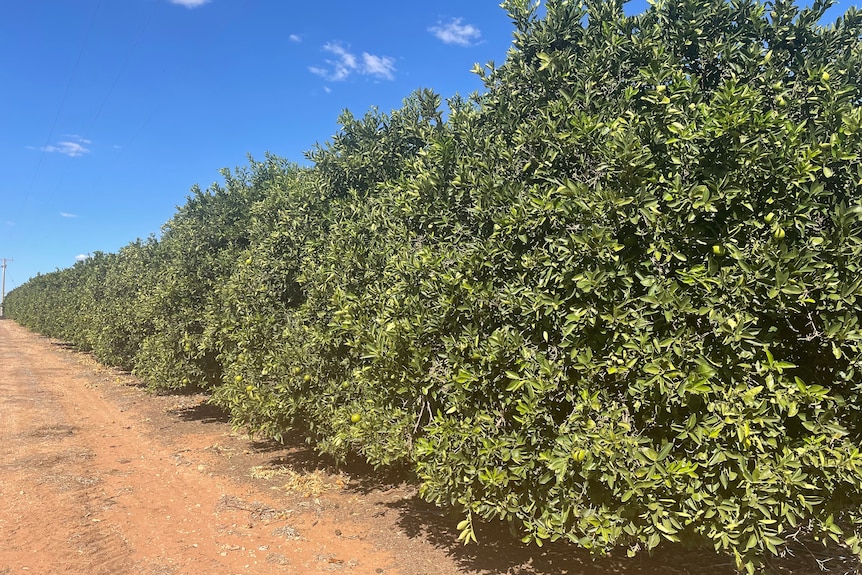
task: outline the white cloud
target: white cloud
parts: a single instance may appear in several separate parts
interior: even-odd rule
[[[86,260],[92,257],[88,254],[80,254],[75,257],[76,262],[81,262]]]
[[[169,0],[172,4],[184,6],[190,9],[198,7],[208,3],[211,0]]]
[[[330,78],[334,81],[344,80],[350,75],[351,71],[357,69],[357,63],[356,56],[348,51],[339,44],[333,43],[329,43],[323,46],[325,50],[333,54],[338,58],[335,60],[327,60],[327,62],[332,68],[332,73]]]
[[[60,216],[66,218],[76,218],[79,217],[75,214],[68,213],[64,212],[60,212]]]
[[[41,148],[42,151],[50,153],[60,153],[72,157],[79,157],[91,152],[87,147],[91,141],[76,135],[66,135],[67,140],[60,141],[53,145],[49,145]]]
[[[362,53],[364,66],[363,73],[391,80],[394,80],[394,59],[389,57],[380,57],[366,53]]]
[[[455,44],[463,46],[469,46],[478,41],[481,37],[481,30],[470,24],[462,24],[463,18],[455,18],[447,23],[440,22],[435,26],[429,28],[428,31],[440,40],[447,44]]]
[[[392,80],[395,72],[394,59],[390,57],[373,55],[366,52],[362,53],[361,59],[338,42],[331,42],[324,45],[323,49],[336,57],[325,60],[326,66],[310,66],[309,71],[329,81],[339,81],[346,80],[353,72]]]
[[[289,36],[289,40],[293,42],[298,43],[302,42],[302,37],[296,34],[290,34]]]

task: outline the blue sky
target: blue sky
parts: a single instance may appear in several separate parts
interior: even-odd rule
[[[445,97],[481,90],[481,82],[469,71],[475,63],[502,62],[511,41],[512,25],[497,0],[414,2],[297,2],[281,0],[37,0],[6,3],[0,25],[0,198],[0,258],[14,258],[7,268],[7,291],[32,276],[75,264],[77,256],[97,251],[113,252],[135,239],[157,233],[196,183],[204,188],[221,179],[218,170],[247,164],[247,155],[262,159],[267,151],[303,164],[303,152],[336,133],[338,115],[345,107],[360,116],[373,105],[387,113],[418,87],[430,87]]]
[[[469,71],[475,63],[502,62],[511,43],[512,25],[498,0],[375,1],[298,2],[281,0],[31,0],[5,3],[0,28],[0,258],[14,258],[7,270],[7,291],[32,276],[75,264],[76,258],[95,251],[113,252],[136,239],[158,233],[195,183],[204,188],[220,180],[219,169],[246,165],[248,155],[261,159],[267,151],[303,164],[303,152],[336,133],[338,115],[345,108],[360,116],[373,105],[387,113],[418,87],[428,87],[447,97],[481,90],[480,80]],[[629,3],[628,11],[644,9],[644,0]]]

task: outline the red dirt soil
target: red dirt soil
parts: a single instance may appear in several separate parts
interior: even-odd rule
[[[207,404],[207,394],[149,396],[135,377],[102,366],[63,343],[34,335],[8,319],[0,322],[0,575],[23,574],[256,574],[342,572],[357,574],[451,575],[462,574],[609,574],[636,575],[660,573],[728,575],[733,572],[727,558],[670,548],[652,557],[596,557],[562,544],[540,548],[523,546],[497,525],[482,525],[478,531],[480,543],[464,547],[456,539],[456,519],[416,498],[416,484],[398,475],[377,473],[357,462],[339,469],[298,440],[278,444],[256,441],[232,430],[223,413]],[[780,573],[812,573],[811,565],[792,560],[776,566]],[[856,566],[830,557],[834,573],[848,572]]]

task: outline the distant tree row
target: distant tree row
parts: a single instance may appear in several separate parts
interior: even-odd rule
[[[478,69],[487,90],[467,101],[418,90],[391,114],[342,115],[338,136],[307,154],[314,167],[301,169],[273,156],[224,175],[225,184],[194,192],[155,238],[32,279],[7,295],[7,314],[31,329],[72,342],[110,364],[133,370],[155,390],[205,387],[241,428],[278,440],[290,428],[304,432],[320,451],[340,457],[353,451],[375,465],[410,464],[416,469],[424,499],[463,511],[462,539],[474,539],[472,518],[502,518],[526,541],[566,539],[599,552],[623,546],[632,554],[677,541],[734,555],[738,567],[752,573],[796,538],[809,537],[862,552],[862,80],[862,16],[853,8],[828,28],[818,25],[829,1],[801,10],[788,0],[659,0],[638,16],[626,16],[619,0],[547,1],[541,16],[529,0],[508,0],[503,4],[515,25],[514,43],[503,66]]]

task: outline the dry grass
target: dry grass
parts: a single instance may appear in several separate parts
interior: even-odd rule
[[[301,494],[305,497],[316,497],[325,492],[344,489],[348,481],[342,476],[331,476],[320,470],[316,470],[309,472],[299,472],[284,466],[275,467],[257,466],[251,469],[251,477],[255,479],[273,480],[284,477],[288,480],[279,489]]]

